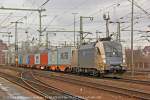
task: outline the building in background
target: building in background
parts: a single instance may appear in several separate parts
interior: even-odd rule
[[[144,47],[143,51],[146,56],[150,56],[150,46],[145,46],[145,49]]]
[[[5,42],[4,44],[2,40],[0,40],[0,65],[8,63],[6,61],[7,54],[6,52],[8,49],[7,44]]]
[[[134,65],[134,69],[137,70],[150,70],[150,46],[145,46],[144,49],[138,49],[133,51],[133,53],[134,59],[133,57],[134,61],[133,59]],[[129,69],[131,69],[131,66],[130,68],[131,64],[131,49],[126,49],[126,62]]]

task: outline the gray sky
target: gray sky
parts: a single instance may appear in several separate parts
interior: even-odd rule
[[[83,23],[84,31],[92,32],[94,34],[88,37],[95,37],[95,33],[97,29],[99,31],[104,32],[104,33],[100,34],[101,37],[105,36],[105,26],[105,22],[103,19],[103,14],[109,12],[111,21],[120,21],[127,22],[122,24],[121,23],[121,28],[123,28],[130,26],[131,15],[130,13],[131,11],[131,3],[127,0],[49,0],[49,2],[44,6],[42,7],[46,9],[47,10],[41,14],[46,16],[42,18],[42,28],[47,28],[47,30],[73,30],[73,14],[71,13],[78,13],[76,16],[76,30],[79,30],[79,17],[82,16],[90,16],[95,17],[93,21],[87,20],[89,19],[84,19]],[[32,37],[38,38],[39,19],[38,16],[39,16],[37,12],[14,11],[5,11],[1,10],[0,15],[0,31],[7,31],[12,32],[13,35],[14,33],[14,25],[9,23],[19,19],[22,18],[22,20],[23,24],[18,25],[18,33],[19,41],[25,40],[26,38],[25,31],[28,31],[30,35],[30,39],[34,38]],[[35,9],[40,7],[46,0],[0,0],[0,6],[2,7],[17,8],[31,8]],[[134,29],[143,30],[149,30],[148,25],[150,25],[150,16],[146,15],[143,11],[136,7],[135,8],[135,18],[134,23],[138,22],[138,23],[134,25]],[[54,43],[56,43],[66,41],[73,41],[73,33],[57,33],[57,35],[55,36],[50,36],[50,40]],[[150,44],[146,41],[141,40],[139,32],[134,32],[134,36],[135,46],[141,46],[148,45]],[[135,0],[141,7],[149,13],[150,13],[150,9],[149,4],[150,4],[150,0]],[[122,34],[122,38],[125,42],[124,41],[125,46],[129,46],[130,40],[130,31],[125,31],[126,32],[121,32]],[[118,31],[117,30],[116,24],[111,24],[109,25],[110,29],[110,33]],[[0,38],[3,38],[4,41],[8,41],[6,37],[2,37],[1,33]],[[141,33],[145,35],[150,33]],[[130,30],[130,27],[125,29]],[[14,38],[12,38],[12,43],[14,40]],[[43,37],[43,41],[44,43],[44,39]]]

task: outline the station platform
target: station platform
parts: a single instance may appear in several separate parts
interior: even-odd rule
[[[12,83],[5,79],[0,77],[0,100],[42,100],[44,99],[31,92],[27,90],[26,90],[23,88],[19,86],[17,86],[17,85]]]

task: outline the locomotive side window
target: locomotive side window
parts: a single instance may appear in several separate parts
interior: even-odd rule
[[[92,55],[93,52],[92,49],[87,49],[83,51],[81,51],[82,56],[88,56]]]
[[[68,59],[68,52],[64,52],[62,53],[61,54],[61,59]]]

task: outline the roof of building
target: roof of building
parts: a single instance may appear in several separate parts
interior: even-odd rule
[[[150,52],[150,46],[145,46],[143,50],[145,52]]]

